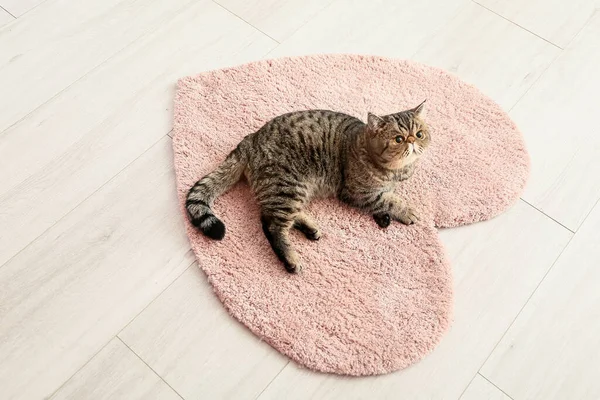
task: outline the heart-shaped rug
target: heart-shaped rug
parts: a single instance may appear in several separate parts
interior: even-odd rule
[[[450,325],[452,310],[452,275],[435,227],[451,227],[489,219],[500,213],[519,197],[528,176],[529,160],[521,134],[504,111],[476,88],[441,70],[413,62],[357,55],[319,55],[263,61],[180,79],[175,100],[173,143],[179,196],[183,211],[186,192],[198,179],[216,167],[244,136],[255,131],[274,116],[297,110],[326,109],[343,112],[365,120],[368,111],[380,115],[406,110],[426,100],[426,119],[433,139],[411,178],[400,183],[397,192],[418,210],[422,221],[409,227],[395,222],[383,231],[371,218],[332,199],[313,202],[308,211],[320,225],[324,237],[313,243],[297,232],[292,234],[292,242],[303,260],[304,269],[297,275],[288,274],[275,256],[263,234],[256,202],[246,183],[240,183],[216,201],[213,210],[228,228],[224,240],[214,242],[186,223],[191,245],[217,296],[232,315],[270,345],[303,366],[319,371],[351,375],[381,374],[403,368],[421,359],[434,348]]]

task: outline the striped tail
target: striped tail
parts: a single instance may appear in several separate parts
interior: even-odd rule
[[[215,170],[202,178],[189,190],[186,201],[186,209],[192,224],[202,231],[204,235],[216,240],[221,240],[225,234],[225,226],[222,221],[217,218],[212,211],[211,207],[215,199],[232,187],[241,177],[246,167],[246,162],[242,156],[239,146],[227,156],[227,158]]]

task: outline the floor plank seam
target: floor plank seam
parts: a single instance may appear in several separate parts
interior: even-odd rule
[[[589,25],[591,21],[596,15],[596,14],[600,12],[600,2],[598,6],[598,8],[597,6],[582,26],[576,33],[567,43],[565,46],[565,49],[569,47],[580,35],[585,28]]]
[[[529,92],[545,74],[549,69],[558,59],[563,53],[563,51],[560,51],[544,69],[539,75],[524,92],[507,111],[508,112],[509,116],[512,111]]]
[[[497,385],[489,379],[479,372],[476,374],[480,376],[484,379],[490,384],[500,391],[501,392],[510,399],[513,400],[514,400],[512,396],[511,396],[503,390]]]
[[[277,40],[257,27],[253,25],[232,11],[227,8],[216,1],[215,0],[211,0],[212,2],[224,10],[237,18],[242,21],[246,24],[267,37],[272,40],[279,45],[280,44],[282,44]]]
[[[465,386],[458,398],[456,399],[461,400],[465,393],[471,385],[477,376],[478,374],[477,371]]]
[[[14,15],[8,10],[0,5],[0,9],[4,10],[7,13],[15,19],[16,19],[18,18]]]
[[[546,217],[559,225],[573,234],[575,234],[576,230],[574,231],[563,224],[535,206],[523,198],[521,198],[521,202],[522,201],[532,208]]]
[[[0,269],[9,263],[16,257],[47,232],[53,228],[57,224],[73,212],[82,204],[93,196],[100,190],[117,177],[127,168],[135,162],[154,146],[164,139],[165,135],[158,137],[160,138],[150,145],[136,157],[111,177],[99,186],[91,193],[79,202],[70,210],[64,214],[48,227],[8,259],[1,266],[0,264]]]
[[[120,329],[116,335],[120,339],[121,339],[119,335],[139,316],[149,307],[167,290],[186,272],[196,263],[195,256],[194,260],[179,274],[159,293],[142,308],[135,316],[131,318],[131,320],[126,323],[124,327]],[[191,252],[191,248],[185,253]]]
[[[431,34],[429,38],[434,37],[446,27],[450,25],[454,19],[458,18],[464,11],[468,6],[469,3],[465,3],[463,6],[459,7],[455,14],[454,14],[449,18],[434,31]],[[417,54],[428,46],[428,41],[424,41],[423,45],[418,46],[416,50],[412,53],[409,59],[414,59]]]
[[[556,44],[533,32],[511,20],[483,5],[474,0],[471,0],[472,2],[485,9],[503,19],[518,27],[536,37],[559,49],[559,50],[563,50],[563,48]]]
[[[169,285],[158,294],[138,313],[125,325],[125,327],[118,331],[118,333],[113,336],[96,352],[70,376],[47,398],[50,399],[68,382],[78,373],[88,365],[111,341],[115,338],[119,340],[131,351],[139,358],[142,359],[124,342],[118,335],[138,316],[163,293],[184,273],[194,264],[195,260],[189,266],[185,268],[183,272],[176,277]],[[175,392],[181,397],[179,393]],[[164,381],[160,376],[159,378]],[[153,371],[155,374],[157,372]],[[171,386],[167,384],[169,387]]]
[[[43,4],[44,4],[49,0],[44,0],[30,8],[21,14],[17,16],[14,16],[16,20],[17,19],[23,18],[24,16],[37,8]],[[12,15],[12,13],[10,14]]]
[[[167,382],[149,365],[130,347],[119,337],[117,336],[115,337],[125,346],[145,365],[163,382],[176,394],[183,400],[185,400],[185,398]]]
[[[287,36],[284,40],[268,52],[265,55],[265,57],[274,50],[282,43],[283,43],[297,32],[306,25],[320,13],[336,1],[337,0],[330,0],[310,18],[301,24],[295,29],[290,33]]]
[[[46,398],[50,400],[78,373],[84,368],[101,352],[102,352],[115,337],[114,335],[113,337],[109,338],[105,344],[101,346],[101,348],[96,352],[84,363],[71,375],[66,379],[64,381],[61,385],[48,396]]]
[[[283,371],[288,365],[290,363],[289,359],[284,366],[281,369],[271,380],[263,389],[254,399],[254,400],[258,400],[262,395],[268,388],[277,378]]]
[[[26,119],[32,114],[56,98],[71,87],[92,73],[112,59],[119,55],[146,36],[153,33],[162,27],[167,18],[164,18],[157,23],[154,28],[147,29],[124,46],[116,51],[105,59],[94,66],[70,83],[58,91],[40,104],[6,127],[0,132],[0,137],[15,126]],[[190,1],[176,11],[174,15],[179,15],[180,11],[181,11],[196,4],[190,0]]]
[[[600,197],[599,197],[594,204],[586,214],[585,216],[582,220],[581,224],[578,226],[580,227],[590,215],[595,208],[600,204]]]
[[[489,353],[485,360],[481,364],[477,370],[477,373],[481,374],[481,370],[486,363],[497,348],[516,321],[539,288],[545,279],[552,270],[556,264],[575,236],[574,233],[569,239],[566,244],[552,263],[544,275],[540,280],[536,286],[522,306],[497,342]]]

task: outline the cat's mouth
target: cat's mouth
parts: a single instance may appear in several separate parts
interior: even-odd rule
[[[407,157],[413,154],[417,157],[418,157],[422,155],[424,151],[424,147],[420,145],[414,144],[410,143],[412,144],[409,144],[407,150],[404,152],[403,157]]]

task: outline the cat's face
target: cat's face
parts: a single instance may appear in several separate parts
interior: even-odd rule
[[[423,119],[424,102],[412,109],[381,117],[369,113],[368,117],[367,130],[369,149],[372,157],[383,166],[390,169],[400,169],[416,161],[424,152],[430,143],[431,139],[428,128]]]

